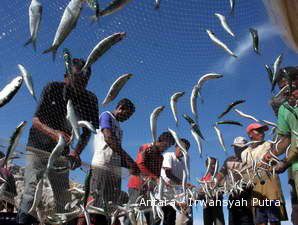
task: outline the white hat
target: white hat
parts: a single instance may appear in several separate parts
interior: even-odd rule
[[[244,147],[247,142],[247,141],[244,137],[240,136],[235,138],[233,143],[232,146],[237,147]]]

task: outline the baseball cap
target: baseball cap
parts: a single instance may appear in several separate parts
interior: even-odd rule
[[[230,146],[239,147],[244,147],[247,142],[247,141],[244,137],[240,136],[238,138],[237,136],[234,140],[232,145]]]
[[[246,129],[247,134],[248,133],[252,131],[252,130],[261,129],[263,128],[264,131],[267,131],[269,129],[267,125],[263,125],[258,123],[253,123],[249,125],[248,125]]]

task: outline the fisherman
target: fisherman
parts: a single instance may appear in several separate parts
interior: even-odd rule
[[[261,161],[268,152],[272,150],[272,145],[269,141],[264,141],[265,136],[265,132],[269,129],[267,125],[262,125],[258,123],[251,123],[246,129],[248,135],[251,140],[255,142],[249,145],[241,154],[242,161],[247,165],[253,165],[254,161],[257,165],[257,169],[260,167],[265,168],[265,170],[259,171],[251,171],[253,177],[255,174],[258,178],[254,180],[254,186],[252,194],[252,199],[251,203],[254,210],[255,216],[255,225],[266,225],[270,222],[270,225],[275,225],[280,224],[280,221],[287,220],[286,213],[284,209],[284,199],[283,194],[281,188],[279,177],[276,175],[274,176],[267,172],[272,169]],[[270,203],[273,202],[272,204],[262,204],[269,201],[266,200],[270,200]]]
[[[17,195],[16,186],[14,177],[8,168],[3,167],[4,157],[5,159],[5,155],[4,153],[0,151],[0,211],[4,210],[4,209],[8,212],[14,212],[14,207],[15,203],[14,199]]]
[[[232,146],[234,150],[235,155],[227,158],[224,163],[222,167],[216,177],[217,179],[217,183],[222,183],[226,177],[227,181],[229,178],[230,180],[228,171],[231,170],[231,171],[236,170],[240,171],[242,169],[242,165],[241,154],[246,147],[247,141],[244,137],[239,136],[234,139]],[[254,225],[253,215],[250,206],[243,205],[241,206],[232,205],[228,208],[229,212],[229,225]],[[245,189],[239,194],[234,193],[228,197],[230,202],[234,201],[235,202],[238,200],[242,201],[242,200],[250,202],[251,198],[251,190],[247,187],[241,187]],[[238,175],[239,180],[239,174],[233,173],[235,179]]]
[[[122,147],[122,136],[123,132],[120,127],[120,123],[127,121],[135,112],[135,105],[128,99],[124,98],[118,102],[116,109],[112,112],[108,111],[102,113],[99,118],[99,128],[94,138],[93,145],[94,153],[91,164],[92,168],[90,172],[92,174],[90,184],[91,197],[89,201],[94,198],[93,206],[109,210],[113,207],[108,205],[110,201],[114,205],[120,204],[123,200],[119,198],[121,191],[121,166],[131,170],[131,173],[138,174],[138,167],[134,161]],[[99,224],[103,225],[109,223],[105,215],[95,215],[91,214],[91,219],[94,224]],[[85,224],[80,222],[77,224]],[[80,219],[81,221],[85,219]]]
[[[181,148],[176,144],[175,148],[175,152],[168,152],[163,155],[164,156],[161,172],[161,177],[165,183],[166,187],[164,191],[164,195],[171,194],[171,192],[167,189],[175,188],[178,184],[181,188],[183,176],[183,171],[186,171],[185,164],[183,157],[184,157]],[[166,206],[162,207],[164,214],[164,225],[188,225],[193,224],[189,222],[193,219],[185,213],[176,212],[170,204]],[[181,138],[182,145],[187,151],[190,147],[190,144],[188,140]],[[167,200],[171,201],[173,199],[174,195],[173,195]],[[188,187],[193,187],[189,184],[187,184]],[[191,211],[189,208],[185,211]]]
[[[143,195],[145,200],[149,196],[149,192],[153,192],[154,187],[158,184],[161,172],[162,165],[163,161],[163,153],[175,143],[174,139],[170,132],[165,132],[160,135],[155,143],[144,144],[140,147],[136,158],[136,162],[140,170],[140,175],[131,175],[128,182],[129,203],[131,204],[135,203],[138,197]],[[146,214],[147,223],[152,225],[156,224],[151,213]],[[125,225],[131,224],[127,217]]]
[[[33,123],[29,133],[27,148],[27,153],[24,182],[25,186],[22,196],[17,218],[18,223],[27,225],[37,223],[36,219],[28,213],[33,203],[37,183],[43,178],[50,152],[54,149],[61,135],[67,144],[69,144],[72,131],[69,123],[66,117],[68,100],[72,100],[76,115],[82,120],[91,122],[94,127],[98,129],[98,101],[96,96],[91,92],[86,89],[91,73],[91,68],[81,71],[81,69],[85,63],[83,59],[72,59],[71,73],[65,73],[64,82],[52,82],[46,85],[42,92],[40,100],[33,119]],[[72,199],[69,190],[69,172],[65,170],[62,174],[52,170],[48,172],[48,176],[54,195],[57,212],[61,213],[65,212],[65,205]],[[56,163],[60,166],[69,166],[73,170],[81,165],[80,155],[83,150],[89,141],[91,133],[88,129],[84,128],[74,149],[70,151],[68,147],[65,148],[66,160],[62,160]]]
[[[289,183],[291,186],[291,191],[292,213],[291,218],[294,225],[298,225],[298,195],[297,197],[298,189],[298,153],[297,144],[298,122],[298,109],[297,105],[298,97],[298,68],[295,67],[296,70],[292,70],[288,75],[292,82],[292,93],[289,89],[285,94],[286,98],[286,102],[279,108],[278,117],[278,143],[276,151],[272,151],[276,155],[280,155],[284,153],[288,150],[288,155],[278,164],[276,168],[276,172],[281,173],[288,169]],[[272,157],[268,154],[267,161]],[[289,80],[287,80],[287,84],[289,84]]]

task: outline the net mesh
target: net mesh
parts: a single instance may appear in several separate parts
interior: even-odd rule
[[[50,46],[62,15],[69,1],[43,1],[43,15],[37,42],[37,52],[32,51],[32,46],[22,47],[29,37],[28,18],[28,8],[31,1],[4,0],[0,9],[0,56],[1,88],[10,82],[19,72],[16,65],[21,63],[32,75],[38,98],[37,105],[24,86],[9,103],[1,108],[0,122],[2,130],[0,144],[0,150],[6,152],[9,142],[9,137],[21,119],[29,122],[21,137],[15,153],[17,157],[9,163],[17,185],[16,209],[22,204],[29,210],[34,202],[35,188],[31,192],[31,197],[26,200],[22,198],[24,189],[24,178],[32,181],[34,188],[41,179],[45,180],[42,200],[31,215],[54,222],[70,220],[82,213],[79,207],[87,201],[84,192],[89,192],[90,211],[106,215],[111,218],[118,206],[122,209],[120,214],[129,210],[123,206],[128,202],[128,194],[134,196],[134,200],[143,195],[145,199],[156,198],[160,192],[157,188],[163,184],[145,176],[144,193],[130,193],[127,188],[130,174],[128,169],[121,167],[123,160],[116,154],[111,155],[107,145],[101,146],[97,142],[103,142],[103,133],[99,130],[91,138],[82,155],[83,165],[75,171],[67,170],[69,163],[66,156],[70,148],[75,148],[80,142],[72,131],[72,125],[67,118],[67,104],[71,99],[77,119],[90,122],[95,128],[99,128],[98,120],[101,113],[114,110],[119,100],[124,97],[131,99],[136,106],[136,112],[129,121],[120,125],[125,133],[122,146],[131,155],[132,159],[136,159],[137,151],[142,144],[150,142],[149,115],[156,106],[168,104],[171,94],[181,90],[188,90],[197,82],[199,75],[213,70],[224,71],[222,64],[217,62],[225,53],[211,43],[205,31],[208,28],[218,34],[222,34],[222,29],[213,14],[218,11],[226,15],[231,26],[237,29],[237,33],[247,32],[248,27],[258,25],[266,19],[263,6],[257,1],[237,1],[234,16],[229,15],[229,1],[194,1],[162,0],[159,10],[154,10],[154,1],[132,1],[121,10],[109,16],[101,17],[98,22],[91,25],[90,16],[95,14],[85,3],[76,27],[58,49],[56,60],[52,62],[52,56],[40,54]],[[63,81],[65,72],[65,61],[63,57],[63,49],[68,48],[74,58],[86,58],[97,43],[115,32],[126,32],[126,37],[92,65],[92,74],[85,91],[83,80],[73,81],[76,85],[66,85]],[[37,124],[42,123],[63,135],[66,141],[73,139],[72,145],[62,151],[64,155],[54,165],[62,170],[46,172],[50,152],[54,149],[58,140],[58,135],[45,135],[31,123],[33,116],[38,118]],[[211,84],[203,93],[207,101],[219,103],[218,98],[226,99],[235,97],[225,91],[228,84],[232,94],[240,80],[236,77],[234,80],[224,81],[216,86]],[[121,91],[120,95],[107,107],[103,107],[101,103],[113,82],[121,75],[129,72],[135,75]],[[206,132],[206,136],[216,136],[209,131],[211,122],[217,115],[211,115],[205,107],[200,114],[201,125]],[[170,126],[175,127],[169,108],[158,119],[158,134]],[[240,43],[240,37],[234,40],[226,35],[221,35],[222,40],[236,50]],[[104,151],[110,163],[95,162],[93,156],[96,151]],[[196,169],[193,165],[200,160],[195,149],[190,153],[191,175]],[[181,186],[174,186],[170,199],[184,192]],[[117,124],[113,124],[113,134],[120,143],[121,135]],[[189,130],[188,124],[182,124],[176,130],[183,136],[188,136],[183,130]],[[181,104],[181,112],[187,112],[189,101],[187,95]],[[101,9],[108,5],[109,0],[101,0],[100,5]],[[78,128],[80,134],[90,133],[87,128]],[[65,217],[54,213],[70,212],[76,212]],[[250,85],[241,92],[246,97]],[[197,144],[191,141],[192,150]],[[231,139],[232,135],[228,134],[225,138]],[[224,153],[219,153],[219,157],[224,157]],[[153,161],[152,165],[161,166]],[[196,178],[192,174],[191,181]],[[155,195],[150,197],[150,191]],[[206,147],[215,147],[207,144]]]

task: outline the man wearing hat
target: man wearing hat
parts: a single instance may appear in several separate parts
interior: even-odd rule
[[[252,204],[255,214],[255,225],[261,225],[270,223],[271,225],[280,224],[280,222],[283,218],[282,211],[278,204],[283,206],[284,201],[279,178],[278,176],[273,176],[261,169],[259,173],[259,178],[254,180],[255,185],[254,186],[252,196]],[[249,137],[254,143],[249,145],[241,154],[242,162],[252,166],[253,160],[258,166],[256,167],[263,167],[266,169],[270,169],[263,164],[260,160],[263,159],[266,154],[267,153],[272,150],[272,145],[270,142],[264,141],[265,136],[265,132],[269,129],[267,125],[263,125],[258,123],[251,123],[246,129],[247,133]],[[270,200],[270,204],[263,204],[269,200]]]
[[[242,169],[242,165],[241,154],[247,146],[247,140],[243,137],[240,136],[235,138],[233,144],[231,145],[234,149],[235,155],[227,158],[224,163],[217,176],[218,183],[222,183],[224,178],[230,179],[228,171],[233,169],[240,170]],[[248,206],[242,205],[244,206],[237,206],[233,205],[227,209],[229,209],[229,225],[254,225],[253,217],[251,208]],[[229,196],[229,201],[245,200],[249,202],[251,197],[251,190],[244,187],[244,191],[239,194],[234,194]],[[240,179],[239,174],[233,173],[236,180]]]

